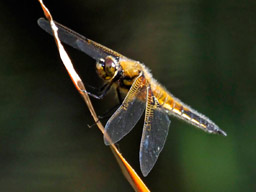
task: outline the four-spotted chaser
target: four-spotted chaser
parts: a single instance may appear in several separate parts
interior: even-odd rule
[[[221,134],[225,136],[227,134],[223,131],[214,123],[210,119],[191,108],[176,98],[170,93],[159,83],[153,78],[146,66],[139,62],[128,58],[108,48],[85,37],[60,24],[56,23],[57,24],[59,36],[61,41],[85,53],[96,60],[96,70],[99,76],[107,82],[101,96],[97,96],[90,93],[90,95],[100,99],[107,93],[110,88],[114,86],[116,88],[118,97],[120,98],[120,92],[125,92],[126,95],[119,108],[114,113],[107,122],[105,126],[104,139],[106,145],[110,144],[106,138],[106,134],[110,137],[111,142],[115,143],[122,139],[125,135],[129,133],[137,123],[145,111],[144,124],[140,147],[139,158],[142,175],[147,176],[153,167],[157,160],[159,155],[163,148],[168,134],[169,126],[171,122],[168,116],[173,115],[209,133]],[[39,27],[52,34],[49,22],[42,18],[38,20]]]

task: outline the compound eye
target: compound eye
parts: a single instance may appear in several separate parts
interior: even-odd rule
[[[115,73],[117,69],[117,61],[114,57],[110,56],[107,56],[105,59],[105,70],[108,76],[112,77]]]
[[[109,56],[110,57],[106,57],[105,64],[106,68],[115,68],[116,66],[116,60],[113,58]]]
[[[102,58],[97,61],[96,66],[96,70],[98,74],[102,79],[107,80],[108,80],[112,79],[115,75],[118,69],[118,63],[117,59],[111,56],[108,56],[104,59]]]

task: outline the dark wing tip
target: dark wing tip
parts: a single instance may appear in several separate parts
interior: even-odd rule
[[[40,27],[40,25],[42,18],[40,18],[37,20],[37,23]]]
[[[50,26],[49,21],[48,22],[45,18],[41,17],[37,20],[37,24],[43,29],[46,30],[46,25],[48,25],[49,27],[49,24]]]
[[[38,25],[41,25],[39,24],[45,20],[43,17],[40,17],[37,21]]]

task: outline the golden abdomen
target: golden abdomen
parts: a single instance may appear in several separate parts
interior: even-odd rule
[[[214,131],[217,127],[212,121],[203,115],[194,110],[187,105],[182,102],[171,94],[164,88],[159,84],[156,82],[152,82],[151,85],[152,91],[154,95],[157,99],[159,103],[162,107],[168,114],[173,115],[190,123],[208,132],[214,132]]]

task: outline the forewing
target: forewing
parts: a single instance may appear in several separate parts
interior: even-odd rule
[[[74,48],[79,50],[85,53],[96,60],[101,59],[99,58],[104,58],[108,55],[111,55],[115,57],[124,57],[124,56],[104,46],[89,39],[70,29],[57,22],[55,22],[58,28],[58,34],[61,41],[73,47]],[[48,33],[52,35],[52,30],[50,26],[49,21],[43,18],[39,18],[38,21],[38,25],[44,30]]]
[[[157,160],[159,155],[163,148],[168,134],[169,126],[171,122],[166,112],[162,109],[157,100],[153,95],[151,90],[149,86],[147,89],[147,95],[146,108],[144,124],[142,137],[140,147],[140,165],[143,176],[147,176],[155,164]]]
[[[115,143],[122,139],[125,135],[129,133],[139,120],[141,117],[145,109],[145,100],[143,103],[143,99],[138,99],[139,95],[142,98],[144,93],[144,99],[146,96],[146,90],[144,84],[145,79],[143,75],[140,75],[140,76],[136,78],[125,98],[121,105],[111,117],[108,121],[105,126],[104,139],[105,144],[108,145],[111,143]],[[109,136],[110,140],[108,138]]]

